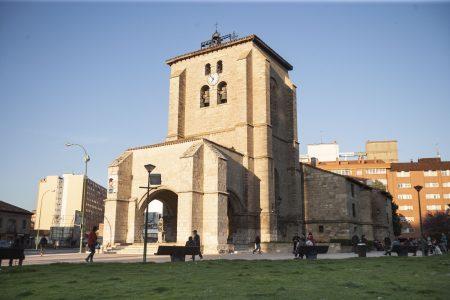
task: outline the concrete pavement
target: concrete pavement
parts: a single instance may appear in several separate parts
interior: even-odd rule
[[[83,254],[70,252],[48,253],[48,252],[42,256],[35,254],[28,254],[23,264],[26,265],[33,265],[59,263],[85,263],[84,259],[88,254]],[[204,260],[257,260],[286,260],[293,259],[293,255],[289,253],[272,253],[254,254],[247,252],[242,253],[215,255],[204,255]],[[99,263],[133,263],[142,262],[142,255],[134,254],[95,254],[94,262]],[[357,257],[357,255],[353,253],[335,253],[333,254],[319,254],[317,259],[345,259]],[[170,256],[163,256],[147,255],[147,261],[155,263],[170,262]],[[378,257],[383,256],[383,252],[373,251],[366,254],[369,257]],[[3,265],[5,266],[6,262],[4,260]]]

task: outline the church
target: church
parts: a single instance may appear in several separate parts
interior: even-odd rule
[[[168,133],[165,141],[157,144],[129,148],[111,163],[108,169],[109,183],[107,198],[105,202],[104,245],[129,244],[142,243],[145,211],[149,203],[156,199],[163,203],[163,213],[165,242],[183,245],[195,229],[200,234],[204,253],[216,253],[247,246],[259,235],[263,243],[289,242],[294,235],[304,232],[304,210],[302,168],[299,163],[299,148],[297,128],[297,118],[296,87],[289,77],[292,65],[254,34],[240,39],[233,35],[222,36],[216,31],[208,41],[202,43],[199,50],[170,58],[166,62],[170,69]],[[147,193],[148,172],[144,166],[148,164],[156,166],[152,173],[161,175],[161,181]]]

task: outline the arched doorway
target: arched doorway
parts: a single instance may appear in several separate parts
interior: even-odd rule
[[[236,245],[246,243],[247,237],[246,219],[245,208],[241,202],[238,196],[232,191],[228,191],[227,215],[228,219],[228,232],[227,243]]]
[[[177,222],[178,200],[177,194],[167,189],[160,189],[151,193],[149,199],[145,199],[139,210],[138,215],[140,219],[138,223],[140,234],[135,236],[138,243],[143,241],[145,226],[145,211],[148,205],[149,206],[148,231],[148,242],[158,242],[175,243],[177,236]]]

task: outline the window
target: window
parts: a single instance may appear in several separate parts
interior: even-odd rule
[[[351,175],[351,170],[345,169],[340,169],[332,171],[337,174],[344,175]]]
[[[406,206],[399,206],[399,210],[405,211],[412,210],[413,210],[413,206],[409,205],[404,205]]]
[[[324,226],[323,225],[319,225],[319,232],[322,233],[324,232]]]
[[[210,99],[209,86],[205,85],[201,88],[200,95],[200,107],[208,107],[210,103]]]
[[[218,73],[222,73],[223,69],[223,64],[221,60],[220,59],[217,63],[216,72]]]
[[[354,203],[352,203],[352,213],[353,217],[356,217],[356,208]]]
[[[435,187],[439,187],[439,183],[435,182],[427,182],[426,184],[425,182],[425,187],[431,188]]]
[[[353,184],[351,184],[351,196],[354,197],[355,195],[355,189]]]
[[[440,199],[440,194],[426,194],[426,199]]]
[[[397,187],[401,189],[404,188],[411,188],[411,184],[409,183],[399,183],[398,182]]]
[[[450,194],[443,194],[443,198],[446,199],[450,199]]]
[[[412,199],[412,195],[410,194],[399,194],[397,197],[398,199],[403,200],[408,200]]]
[[[445,187],[450,187],[450,182],[444,182],[442,186]]]
[[[408,171],[409,172],[405,171],[400,171],[402,172],[397,172],[397,177],[410,177],[410,172]]]
[[[403,233],[414,233],[414,228],[406,227],[404,228],[402,228],[401,231]]]
[[[437,176],[437,171],[427,170],[429,171],[424,171],[424,176],[427,177],[432,177]]]
[[[441,175],[444,176],[450,176],[450,170],[443,170],[442,172],[441,170]]]
[[[426,208],[428,211],[434,211],[441,210],[441,205],[427,205]]]
[[[225,82],[220,82],[217,89],[217,100],[218,104],[222,104],[227,103],[227,83]]]
[[[211,73],[211,66],[209,63],[205,65],[205,75],[210,75]]]
[[[26,220],[22,220],[22,229],[24,229],[25,230],[27,226],[27,221]]]
[[[407,223],[408,222],[414,222],[414,217],[404,217]]]
[[[357,176],[362,176],[363,174],[362,170],[357,170],[356,173]]]
[[[373,169],[368,169],[366,170],[366,174],[386,174],[386,169],[380,168],[375,168]]]

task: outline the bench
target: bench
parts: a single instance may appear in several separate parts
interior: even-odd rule
[[[305,255],[307,259],[317,259],[317,254],[324,254],[328,252],[328,250],[329,246],[323,245],[319,245],[321,246],[302,246],[298,247],[299,254],[301,255],[301,254]]]
[[[395,245],[394,247],[393,245],[391,252],[396,252],[398,256],[408,256],[408,253],[412,253],[415,254],[418,250],[418,246],[404,245]]]
[[[0,248],[0,268],[1,266],[2,260],[5,259],[9,260],[9,265],[12,266],[12,262],[14,259],[18,259],[19,261],[19,265],[21,266],[24,259],[25,259],[24,250],[25,249],[7,248]]]
[[[159,246],[157,252],[153,254],[156,255],[170,255],[171,259],[171,262],[185,261],[185,256],[188,255],[197,255],[201,254],[198,247],[176,246]]]

